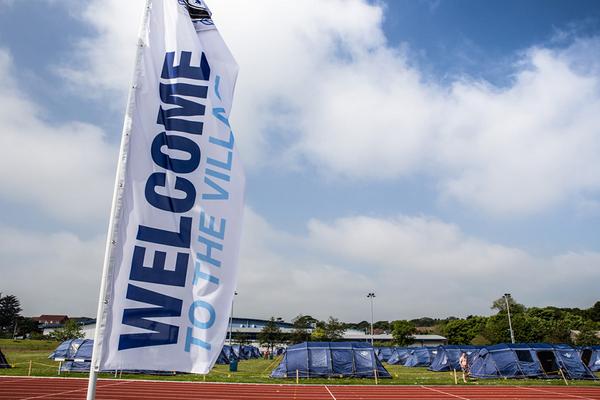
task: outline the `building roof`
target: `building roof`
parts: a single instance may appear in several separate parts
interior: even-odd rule
[[[69,319],[70,318],[66,315],[42,315],[39,317],[32,317],[31,319],[35,321],[57,321]]]
[[[235,329],[235,325],[244,325],[244,327],[253,327],[254,324],[258,327],[262,327],[271,321],[270,320],[253,318],[249,318],[233,317],[232,322]],[[283,328],[293,328],[293,324],[280,320],[276,320],[275,323],[278,327]]]
[[[367,340],[371,338],[371,335],[359,330],[346,330],[343,336],[344,339],[355,340]],[[448,339],[440,335],[426,334],[417,334],[412,336],[414,340],[419,342],[438,341],[445,341]],[[390,334],[373,334],[373,340],[380,341],[393,340],[393,336]]]

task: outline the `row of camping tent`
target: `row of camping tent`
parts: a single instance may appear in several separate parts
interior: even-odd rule
[[[234,360],[245,360],[261,358],[262,354],[258,348],[254,346],[242,345],[224,345],[218,358],[216,364],[230,364]]]
[[[73,339],[62,342],[47,358],[62,362],[61,367],[61,372],[88,372],[90,369],[93,346],[93,340],[87,339]],[[236,345],[231,346],[224,345],[218,358],[217,363],[222,364],[228,364],[233,360],[246,360],[254,358],[260,358],[261,354],[258,348],[254,346]],[[157,374],[157,371],[139,370],[127,370],[122,373],[138,373]]]
[[[600,372],[600,346],[575,348],[569,345],[559,344],[532,343],[534,344],[500,344],[486,347],[470,346],[407,347],[391,348],[377,348],[376,352],[380,360],[393,364],[411,367],[425,367],[434,372],[460,370],[459,359],[464,352],[467,356],[471,376],[481,378],[508,378],[557,377],[563,374],[570,379],[596,379],[594,372]]]

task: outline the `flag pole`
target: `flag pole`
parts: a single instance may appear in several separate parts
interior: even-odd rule
[[[133,77],[129,91],[124,121],[114,189],[107,236],[98,305],[92,358],[88,383],[87,400],[95,400],[97,377],[99,370],[99,354],[102,331],[104,327],[105,307],[109,301],[107,294],[107,280],[112,267],[113,249],[117,245],[115,238],[118,216],[120,212],[124,186],[124,172],[129,146],[129,137],[132,125],[132,118],[135,107],[135,94],[145,43],[145,39],[152,0],[146,0],[145,7],[139,32]]]

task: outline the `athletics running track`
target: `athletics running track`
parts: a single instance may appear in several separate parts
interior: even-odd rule
[[[289,385],[224,384],[179,382],[120,380],[98,380],[97,400],[151,400],[166,399],[189,400],[284,399],[307,400],[356,400],[360,399],[405,400],[447,400],[451,399],[474,400],[515,400],[519,399],[558,400],[576,399],[593,400],[600,400],[600,386],[592,387],[539,386],[535,387],[500,386],[388,386]],[[9,377],[0,377],[0,400],[65,399],[63,400],[85,399],[87,380],[81,379]]]

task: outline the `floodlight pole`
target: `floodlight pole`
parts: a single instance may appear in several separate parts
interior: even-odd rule
[[[229,328],[229,346],[233,345],[232,344],[232,322],[233,318],[234,300],[236,295],[237,297],[238,293],[237,291],[234,291],[234,296],[232,299],[232,304],[230,317]]]
[[[511,337],[511,341],[514,345],[515,341],[514,332],[512,326],[511,316],[510,311],[509,300],[508,300],[511,295],[509,293],[505,293],[504,296],[507,308],[508,318],[510,335]]]
[[[373,302],[375,297],[376,297],[374,292],[370,292],[369,294],[368,292],[367,298],[369,298],[371,303],[371,345],[373,346],[374,339],[373,336],[374,315],[373,310]]]

